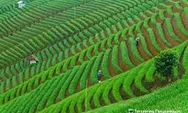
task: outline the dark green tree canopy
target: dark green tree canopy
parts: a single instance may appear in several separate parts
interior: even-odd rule
[[[158,55],[155,59],[155,66],[156,70],[160,75],[170,77],[168,76],[173,76],[173,71],[174,67],[176,67],[179,63],[178,56],[177,52],[171,50],[168,50],[161,52],[160,55]]]

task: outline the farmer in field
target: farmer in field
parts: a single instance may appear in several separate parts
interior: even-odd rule
[[[100,70],[99,69],[97,77],[98,79],[99,84],[101,81],[100,82],[102,75],[102,71]]]
[[[138,37],[134,40],[136,40],[136,45],[138,48],[139,40],[140,42],[140,37]]]
[[[27,60],[29,63],[29,65],[33,65],[37,63],[39,61],[37,57],[36,56],[32,54],[33,55],[30,55],[27,59]]]

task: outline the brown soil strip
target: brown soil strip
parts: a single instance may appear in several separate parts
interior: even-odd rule
[[[161,19],[159,15],[158,16],[157,14],[156,19],[157,22],[162,24],[163,22],[164,24],[164,20]]]
[[[182,2],[178,3],[180,4],[180,6],[184,8],[187,7],[187,4],[186,4]]]
[[[9,77],[7,73],[5,71],[4,75],[5,73],[5,78],[8,78],[9,80]]]
[[[153,75],[154,79],[154,82],[149,82],[145,80],[145,77],[142,81],[142,83],[145,88],[149,91],[153,91],[159,88],[166,86],[168,83],[168,81],[166,80],[162,80],[156,76],[156,74]]]
[[[90,101],[91,108],[94,109],[95,109],[94,101],[93,96]]]
[[[136,96],[140,96],[145,94],[143,93],[138,89],[134,83],[134,80],[131,86],[131,89]]]
[[[121,54],[121,50],[119,46],[118,51],[118,60],[119,58],[118,63],[121,69],[124,69],[122,70],[126,71],[130,69],[132,68],[122,62],[122,58],[123,59]]]
[[[115,27],[117,30],[118,32],[120,30],[118,26],[119,25],[115,25]]]
[[[123,84],[122,84],[120,92],[121,95],[124,100],[125,100],[132,98],[128,95],[123,87]]]
[[[5,80],[4,79],[3,77],[0,77],[0,81],[1,83]]]
[[[75,113],[78,113],[78,109],[75,103],[74,108]]]
[[[149,60],[150,58],[144,50],[143,46],[140,44],[138,44],[138,48],[137,48],[139,52],[142,57],[142,59],[143,57],[145,61]]]
[[[112,88],[111,88],[108,94],[108,97],[111,102],[112,103],[113,103],[117,102],[114,97],[112,92]]]
[[[145,51],[142,45],[141,47],[141,44],[138,44],[138,50],[140,54],[142,57],[142,59],[143,57],[145,61],[150,59],[150,58]],[[137,32],[138,31],[134,30],[134,35],[137,36]],[[149,48],[148,45],[147,43],[147,48]],[[150,51],[150,53],[151,53],[151,52]]]
[[[150,12],[148,12],[148,11],[144,13],[147,17],[151,17],[152,16]]]
[[[157,42],[161,48],[162,49],[166,49],[168,47],[166,45],[161,39],[157,29],[156,30],[156,25],[154,25],[151,21],[151,19],[148,24],[151,28],[154,28],[152,29],[153,31]]]
[[[82,104],[82,111],[86,111],[86,106],[85,105],[86,101],[85,103],[86,100],[84,100],[84,102]]]
[[[108,66],[108,70],[110,75],[113,76],[118,74],[118,73],[114,68],[112,62],[112,52],[109,53]]]
[[[154,82],[148,82],[145,80],[145,76],[142,81],[142,85],[148,90],[149,90],[154,86]],[[154,75],[155,75],[155,74],[154,73]]]
[[[174,5],[172,2],[166,1],[162,4],[169,5]]]
[[[107,43],[107,41],[105,41],[105,45],[104,46],[106,50],[109,48],[110,48]]]
[[[102,46],[101,48],[102,44],[101,42],[98,47],[99,47],[98,50],[100,52],[102,52]]]
[[[9,89],[13,88],[13,81],[11,77],[10,82],[10,88]]]
[[[127,49],[128,51],[128,55],[130,59],[133,64],[138,65],[141,63],[133,54],[132,50],[131,49],[130,43],[127,41],[126,42]],[[128,40],[129,40],[129,39],[128,38]]]
[[[86,54],[87,54],[87,50],[86,52],[84,52],[83,60],[86,61],[90,60],[89,59]],[[80,64],[81,66],[81,62],[78,62],[78,58],[79,58],[78,56],[76,65]],[[71,66],[71,68],[72,68],[72,67]]]
[[[140,21],[138,21],[133,17],[132,19],[134,23],[138,23]]]
[[[125,92],[123,88],[123,85],[121,85],[119,89],[119,93],[121,94],[122,99],[127,100],[129,98],[127,94]]]
[[[178,13],[179,13],[183,10],[178,9],[177,7],[173,6],[172,11]]]
[[[183,23],[185,29],[188,30],[188,20],[187,20],[185,15],[186,15],[184,11],[183,13],[180,14],[182,15],[180,15],[182,19],[182,23]]]
[[[55,103],[56,103],[60,101],[60,99],[58,97],[60,90],[56,93],[54,104]]]
[[[91,75],[92,77],[91,72],[92,71],[89,71],[88,76],[87,78],[89,79],[86,79],[86,80],[85,84],[87,81],[87,86],[85,87],[93,85],[93,83],[91,79]],[[104,55],[102,55],[101,62],[102,60]],[[92,66],[93,67],[92,65],[90,70],[92,70]],[[101,67],[99,66],[98,66],[99,68]],[[96,59],[95,58],[95,60],[96,60]],[[95,62],[95,61],[94,60],[94,62]],[[94,66],[94,63],[93,64]],[[99,69],[98,68],[98,70],[99,70]]]
[[[110,29],[110,31],[113,35],[115,33],[113,29]]]
[[[80,85],[79,85],[81,81],[79,80],[81,80],[81,76],[80,76],[77,83],[76,88],[76,92],[82,91],[81,90]],[[84,68],[84,71],[83,72],[86,70],[87,64]],[[83,75],[83,74],[84,73],[80,74]],[[87,81],[86,80],[86,82],[87,82]]]
[[[152,28],[156,28],[156,24],[153,24],[151,20],[152,19],[149,19],[148,24],[148,26]]]
[[[180,30],[177,25],[177,20],[176,22],[175,17],[173,17],[171,21],[171,22],[173,29],[174,32],[178,37],[179,38],[183,40],[187,40],[188,38],[184,35],[183,34]]]
[[[141,20],[144,20],[146,18],[144,17],[139,13],[138,16]]]
[[[167,11],[164,11],[164,17],[167,18],[172,18],[172,14],[171,16]]]
[[[165,43],[164,43],[160,37],[160,36],[157,29],[153,29],[155,37],[157,42],[161,48],[163,50],[168,48]]]
[[[180,44],[172,38],[169,33],[167,29],[167,25],[166,22],[163,22],[162,26],[163,32],[167,41],[174,46],[176,46]]]
[[[144,36],[146,40],[146,42],[148,46],[147,46],[152,55],[156,56],[158,53],[159,52],[155,49],[150,40],[150,38],[146,28],[145,29],[143,25],[141,28],[141,29]]]
[[[104,105],[104,103],[105,105],[104,100],[102,96],[102,93],[101,93],[98,99],[99,99],[100,106]]]
[[[105,106],[105,102],[101,94],[99,100],[100,98],[100,104],[101,106]]]
[[[67,107],[66,112],[66,113],[70,113],[70,109],[68,108],[71,106]]]
[[[132,24],[133,23],[129,22],[131,21],[127,19],[127,22],[130,27]],[[131,17],[131,19],[132,19],[132,18]]]

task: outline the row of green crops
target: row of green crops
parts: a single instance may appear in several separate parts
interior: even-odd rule
[[[92,51],[92,50],[88,48],[87,50],[83,51],[77,55],[74,56],[70,58],[69,59],[62,62],[61,65],[58,65],[60,64],[53,66],[58,68],[58,70],[61,70],[62,67],[64,70],[68,70],[67,69],[76,65],[77,65],[76,59],[79,59],[80,63],[84,63],[82,62],[86,60],[82,56],[86,54],[88,57],[88,59],[91,59],[92,53],[88,53],[90,54],[87,53]],[[35,67],[30,68],[32,69],[27,69],[24,73],[20,74],[22,75],[19,79],[21,79],[20,83],[18,83],[18,84],[22,83],[23,79],[23,75],[26,75],[26,77],[24,77],[26,80],[31,76],[38,73],[33,73],[36,69],[39,74],[40,71],[41,73],[40,69],[45,69],[43,68],[46,64],[47,67],[51,65],[50,61],[55,61],[53,60],[48,60],[48,62],[45,62],[41,64],[39,64]],[[103,50],[104,51],[108,48],[104,48],[107,47],[111,48],[112,46],[112,42],[108,43],[113,37],[111,37],[107,39],[102,41],[95,45],[90,48],[92,48],[94,49],[94,53],[97,53],[97,54],[94,55],[98,55],[99,50]],[[124,40],[127,40],[126,36],[123,36],[131,32],[127,31],[130,29],[126,29],[122,31],[122,36],[120,36],[124,38]],[[122,72],[121,69],[118,69],[117,60],[114,58],[117,58],[113,56],[113,62],[116,61],[116,63],[111,63],[115,66],[112,67],[116,68],[120,72]],[[121,58],[126,58],[125,60],[123,59],[124,63],[129,65],[131,67],[132,65],[128,59],[126,59],[130,57],[128,57],[124,56]],[[125,49],[125,52],[120,52],[123,54],[121,55],[125,55],[126,50],[126,46],[123,46],[122,42],[121,44],[121,49]],[[119,44],[120,38],[119,40],[115,34],[114,40],[116,44]],[[104,43],[107,42],[106,44],[110,44],[106,46],[105,45],[99,48],[100,43]],[[105,70],[103,66],[101,66],[106,74],[107,77],[108,75],[108,71]],[[3,92],[6,90],[10,89],[10,87],[6,87],[6,89],[2,89],[0,90]],[[55,73],[53,74],[53,72],[60,72],[58,71],[53,71],[51,72],[53,75],[57,75]],[[131,45],[131,50],[134,50],[133,45]],[[4,82],[1,87],[5,86],[6,82]],[[141,38],[141,41],[143,42],[144,38]],[[49,72],[48,70],[45,72],[44,73]],[[42,73],[39,75],[43,75],[44,74]],[[102,63],[102,65],[104,64],[105,66],[105,63]],[[113,51],[114,52],[115,52],[114,48]],[[96,70],[100,68],[96,68]],[[108,40],[110,40],[109,41],[105,41]],[[130,52],[130,47],[129,50]],[[137,57],[138,58],[139,60],[139,57]],[[126,55],[128,55],[127,53]],[[136,55],[138,56],[138,54]],[[123,47],[125,48],[122,48]],[[87,51],[89,52],[86,52]]]
[[[103,82],[97,84],[67,98],[61,101],[61,102],[51,106],[40,112],[50,113],[52,110],[54,113],[65,112],[72,112],[70,113],[88,111],[97,108],[114,103],[115,102],[121,101],[125,99],[133,98],[140,95],[135,94],[137,93],[132,89],[133,84],[140,91],[141,95],[146,94],[150,92],[152,88],[147,90],[143,83],[147,82],[151,83],[154,82],[155,76],[154,77],[155,69],[153,63],[153,59],[151,59],[151,60],[140,65],[139,66],[119,75]],[[186,53],[182,53],[186,46],[186,51],[187,49],[187,42],[174,49],[179,53],[180,53],[180,57],[182,54],[184,58],[187,56]],[[144,71],[147,69],[151,70],[150,69],[154,70],[153,73],[148,74],[148,71]],[[152,81],[148,80],[147,78],[151,78],[154,80]],[[74,99],[77,98],[76,100]]]
[[[156,109],[164,111],[165,110],[170,110],[178,112],[186,113],[188,110],[186,106],[187,106],[187,99],[186,97],[188,93],[187,90],[187,79],[184,79],[174,83],[167,87],[159,90],[151,94],[141,97],[135,98],[128,101],[124,101],[101,108],[92,111],[86,112],[89,113],[112,113],[116,112],[121,113],[126,113],[130,110],[146,110],[155,111]],[[187,74],[185,74],[182,76],[187,76]]]
[[[110,79],[96,85],[92,86],[88,89],[86,89],[88,84],[88,80],[91,80],[91,82],[97,82],[97,76],[92,76],[93,74],[98,75],[94,71],[99,65],[101,58],[104,54],[100,54],[99,56],[93,58],[91,61],[83,63],[81,66],[74,66],[73,69],[52,78],[53,75],[48,74],[48,76],[43,75],[42,78],[37,78],[34,82],[31,78],[28,83],[23,84],[22,87],[17,87],[1,95],[0,101],[2,105],[2,107],[5,106],[5,108],[2,108],[2,113],[8,110],[14,109],[15,111],[33,112],[33,110],[41,111],[44,108],[54,104],[55,102],[63,100],[62,102],[67,104],[73,103],[72,107],[77,106],[81,111],[78,112],[84,111],[82,106],[85,100],[86,103],[84,104],[88,111],[89,110],[94,107],[94,108],[99,107],[110,104],[117,101],[123,100],[128,98],[132,98],[139,95],[135,94],[134,90],[131,88],[134,83],[136,87],[142,94],[148,93],[150,89],[146,89],[143,85],[143,82],[154,82],[154,78],[155,69],[153,63],[153,58],[149,61],[144,63],[139,66]],[[181,45],[175,48],[176,51],[181,54],[185,54],[183,50],[187,45],[187,41]],[[59,103],[57,107],[64,107],[65,111],[70,108],[63,106]],[[43,82],[48,78],[49,80],[39,86],[37,85]],[[144,71],[147,67],[149,70],[153,70],[148,74],[148,71]],[[79,91],[78,88],[81,89],[85,89],[79,93],[73,94]],[[75,96],[79,98],[75,103],[74,100]],[[101,103],[101,95],[104,101],[105,102]],[[32,90],[24,95],[23,94],[27,91]],[[94,106],[91,105],[92,100],[94,102]],[[107,95],[111,95],[115,98],[110,97]],[[87,90],[87,95],[91,96],[85,96]],[[9,104],[12,104],[10,109]],[[152,78],[152,81],[149,79],[147,78]],[[76,102],[80,100],[82,102]],[[28,106],[22,106],[26,104]],[[35,89],[32,88],[37,86]],[[91,91],[92,94],[90,94],[90,89]],[[73,108],[72,110],[75,112]],[[121,93],[124,92],[125,94]],[[24,103],[23,101],[24,98]]]
[[[20,113],[18,112],[28,113],[38,112],[53,113],[65,112],[74,113],[88,111],[114,103],[150,93],[164,85],[159,84],[164,82],[160,78],[155,72],[154,61],[153,57],[157,55],[162,51],[168,48],[172,48],[178,52],[180,62],[179,67],[174,70],[175,78],[181,77],[182,72],[187,73],[187,46],[188,42],[180,44],[187,39],[188,32],[186,25],[188,14],[188,4],[187,0],[178,1],[176,0],[156,0],[152,1],[146,0],[119,0],[115,1],[111,0],[106,0],[102,1],[96,0],[63,1],[53,0],[42,2],[42,0],[34,0],[29,6],[22,9],[15,10],[15,12],[24,11],[20,14],[9,14],[6,12],[7,16],[0,18],[7,23],[5,27],[5,23],[1,24],[6,30],[3,35],[8,37],[0,38],[0,66],[0,113]],[[26,66],[24,59],[33,52],[38,57],[40,62],[33,66]],[[103,71],[102,82],[98,83],[97,75],[98,69]],[[13,21],[18,19],[29,19],[24,23],[18,25]],[[139,46],[136,46],[135,38],[140,37]],[[158,103],[165,103],[169,104],[164,100]],[[38,1],[35,7],[31,5]],[[152,104],[151,108],[157,105]],[[32,17],[30,12],[34,12]],[[16,27],[20,27],[20,32]]]
[[[57,46],[56,44],[54,47],[55,49],[55,46]],[[47,48],[46,52],[48,50]],[[52,51],[51,51],[52,53],[54,52]],[[39,58],[41,57],[39,56],[38,56]],[[21,66],[24,67],[24,65]],[[71,39],[70,37],[69,39]],[[47,53],[49,53],[48,51]],[[60,44],[59,43],[59,45],[60,45]],[[50,48],[49,47],[49,49],[50,49]],[[53,49],[52,48],[52,50],[53,50]],[[56,51],[57,51],[58,50],[56,50]],[[43,55],[43,54],[42,53],[42,55]],[[54,50],[54,51],[55,51],[55,50]]]
[[[40,22],[40,24],[42,20],[46,20],[47,19],[51,16],[55,14],[57,14],[63,11],[68,10],[77,5],[77,6],[84,3],[85,2],[77,1],[68,1],[70,2],[64,1],[59,2],[61,1],[53,0],[55,1],[47,2],[44,4],[37,7],[33,7],[28,10],[24,10],[24,13],[20,13],[19,15],[16,15],[16,18],[12,19],[12,17],[11,17],[4,19],[0,19],[3,22],[0,25],[2,29],[1,34],[1,36],[6,36],[10,34],[14,33],[19,30],[24,29],[25,34],[26,33],[25,28],[32,25],[37,22]],[[30,29],[30,32],[27,32],[28,34],[33,35],[34,35],[33,31],[38,32],[40,32],[34,29]],[[45,28],[38,26],[38,30],[42,30]],[[17,21],[16,23],[13,21]],[[45,14],[44,12],[45,10]],[[15,11],[14,13],[16,13]],[[29,31],[28,29],[27,31]]]
[[[9,37],[7,37],[0,40],[4,43],[1,45],[1,49],[6,51],[2,53],[1,58],[2,58],[1,62],[2,68],[4,63],[4,65],[9,65],[14,63],[18,61],[18,59],[22,59],[32,52],[35,52],[45,48],[46,47],[45,45],[53,44],[58,41],[61,40],[68,47],[72,46],[70,45],[71,41],[75,44],[75,42],[71,40],[67,40],[68,39],[72,39],[71,36],[73,37],[77,35],[82,39],[86,39],[92,35],[92,36],[96,33],[91,34],[87,29],[91,27],[90,26],[97,30],[98,32],[104,29],[99,23],[102,21],[106,24],[111,23],[109,26],[118,22],[122,20],[120,17],[117,21],[115,15],[125,13],[126,9],[128,9],[124,3],[124,7],[122,6],[123,9],[115,10],[115,12],[109,14],[108,12],[104,18],[103,16],[102,20],[100,19],[96,19],[98,15],[102,14],[99,12],[104,12],[104,9],[100,9],[99,6],[102,7],[102,2],[101,5],[96,5],[99,7],[94,7],[98,9],[99,10],[96,10],[91,13],[91,11],[84,17],[77,18],[70,21],[62,22],[65,24],[61,24],[57,26],[53,25],[49,26],[50,27],[43,26],[47,29],[54,27],[54,30],[50,31],[50,30],[45,30],[45,32],[40,35],[38,33],[39,30],[34,28],[32,31],[32,27],[28,28],[28,32],[25,28],[24,30]],[[74,26],[76,22],[82,25],[82,27],[81,28],[77,27],[80,31],[79,35],[74,33],[78,32],[74,30]],[[114,4],[114,5],[106,7],[110,12],[109,8],[114,8],[110,10],[112,10],[116,7],[120,7],[119,6]],[[57,32],[61,32],[60,34],[56,34]],[[57,22],[52,22],[55,23],[60,24]],[[23,48],[24,44],[26,46]],[[108,4],[112,4],[114,3],[110,3]],[[14,48],[14,50],[12,49],[10,48]],[[106,4],[105,0],[104,3]],[[107,16],[108,19],[106,19]],[[43,25],[42,22],[41,25]],[[123,17],[126,18],[128,17]],[[116,27],[111,27],[114,28]],[[45,42],[44,44],[42,43]],[[22,53],[24,54],[19,54]]]

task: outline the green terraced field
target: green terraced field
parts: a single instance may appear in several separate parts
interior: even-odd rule
[[[152,110],[158,109],[165,110],[180,110],[181,113],[187,113],[188,111],[186,96],[188,90],[187,86],[188,66],[188,0],[23,0],[27,5],[19,9],[17,4],[18,0],[0,0],[0,113],[79,113],[83,112],[94,113],[128,113],[129,109]],[[174,70],[174,75],[173,82],[169,83],[162,79],[156,71],[154,64],[154,60],[159,54],[166,50],[172,50],[178,53],[179,64]],[[32,54],[38,58],[39,62],[33,65],[29,65],[27,59]],[[103,75],[99,84],[97,74],[100,69]],[[139,38],[138,46],[136,41]]]

